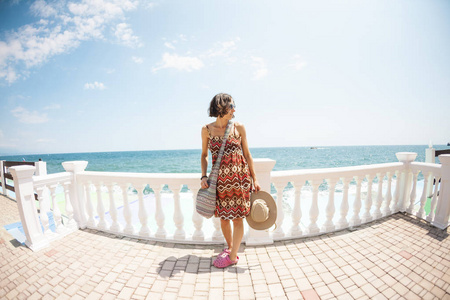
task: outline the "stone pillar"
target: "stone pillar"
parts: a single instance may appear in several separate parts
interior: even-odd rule
[[[73,184],[70,185],[70,191],[69,196],[74,212],[74,219],[80,229],[86,228],[87,224],[87,219],[85,210],[86,204],[85,206],[84,190],[82,185],[77,182],[77,173],[84,172],[88,164],[88,161],[69,161],[61,163],[63,167],[67,172],[71,172],[73,175]]]
[[[9,169],[14,179],[14,184],[17,203],[22,224],[26,238],[25,244],[33,251],[37,251],[48,246],[49,244],[43,233],[37,212],[34,196],[33,175],[36,169],[35,167],[23,165],[25,166],[20,166],[10,167]]]
[[[254,159],[254,165],[255,171],[257,178],[262,190],[270,193],[271,189],[271,172],[277,161],[270,159]],[[265,230],[255,230],[249,227],[246,238],[246,245],[256,245],[273,244],[273,239],[269,233],[269,229]],[[281,207],[277,209],[282,209]]]
[[[401,180],[400,185],[399,197],[397,205],[398,210],[402,212],[406,211],[406,208],[409,203],[412,185],[413,176],[411,171],[410,166],[417,156],[417,153],[411,152],[397,152],[396,155],[398,160],[403,163],[404,167],[403,171],[401,173],[400,178],[397,178],[397,180]]]
[[[440,185],[438,202],[437,204],[435,217],[431,224],[441,229],[445,230],[450,224],[449,220],[450,216],[450,154],[444,154],[438,156],[442,166],[441,169],[441,181]],[[437,181],[435,185],[439,184]]]

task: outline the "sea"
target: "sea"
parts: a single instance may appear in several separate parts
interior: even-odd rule
[[[64,172],[61,162],[83,160],[88,162],[87,171],[126,172],[149,173],[201,173],[200,161],[201,149],[191,150],[164,150],[142,151],[98,152],[24,155],[0,156],[0,160],[15,161],[25,161],[34,162],[40,159],[46,162],[48,174]],[[389,145],[387,146],[342,146],[320,147],[288,147],[266,148],[251,148],[250,151],[253,158],[268,158],[276,161],[273,171],[286,170],[344,167],[351,166],[398,162],[395,153],[400,152],[414,152],[418,154],[415,162],[425,162],[425,151],[428,145]],[[448,149],[447,145],[434,145],[435,150]],[[208,167],[210,171],[211,162]]]

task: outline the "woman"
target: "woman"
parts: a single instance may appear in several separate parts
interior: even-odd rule
[[[215,216],[221,218],[221,229],[228,246],[228,248],[223,250],[218,256],[214,262],[215,267],[223,268],[237,263],[239,259],[237,253],[244,234],[243,219],[250,213],[250,193],[252,190],[257,192],[261,189],[256,177],[253,160],[248,145],[244,125],[236,122],[232,124],[231,130],[226,143],[223,156],[220,164],[220,168],[217,183],[217,192]],[[201,165],[202,171],[201,188],[208,188],[207,177],[206,173],[208,161],[208,148],[211,152],[213,166],[217,158],[228,122],[233,118],[236,106],[231,96],[227,94],[220,93],[213,98],[210,103],[209,113],[210,117],[216,117],[215,122],[208,124],[202,128],[202,144]],[[230,220],[233,222],[233,232],[231,227]]]

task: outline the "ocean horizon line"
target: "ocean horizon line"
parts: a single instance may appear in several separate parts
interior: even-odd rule
[[[190,151],[201,151],[201,149],[199,148],[189,149],[165,149],[143,150],[123,150],[101,151],[92,151],[70,152],[64,152],[42,153],[12,153],[0,154],[0,157],[23,156],[55,155],[81,154],[111,153],[136,152],[151,152]],[[320,148],[325,148],[352,147],[376,147],[415,146],[424,146],[429,147],[425,144],[384,144],[386,145],[379,144],[375,144],[371,145],[367,144],[368,145],[319,145],[297,146],[271,147],[250,147],[250,150],[255,149],[284,149],[307,148],[311,148],[316,150],[320,150]],[[434,144],[433,148],[437,146],[440,147],[449,147],[445,144]]]

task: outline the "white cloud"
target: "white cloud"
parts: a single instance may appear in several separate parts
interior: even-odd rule
[[[45,110],[53,110],[60,109],[61,107],[61,105],[59,104],[52,104],[50,105],[49,105],[43,108]]]
[[[253,74],[253,80],[259,80],[266,76],[268,74],[268,70],[265,62],[263,58],[259,57],[252,57],[254,56],[251,57],[252,61],[252,66],[256,68],[256,69]]]
[[[131,28],[129,24],[125,23],[119,23],[121,24],[117,24],[115,34],[119,41],[123,44],[127,46],[135,48],[136,47],[141,47],[142,45],[139,38],[133,34],[133,30]]]
[[[175,49],[175,45],[174,47],[173,44],[169,42],[165,42],[164,45],[165,46],[170,49]]]
[[[51,16],[55,16],[57,14],[57,10],[50,4],[47,4],[46,1],[42,0],[37,0],[30,6],[30,10],[36,15],[45,18],[47,18]]]
[[[11,111],[14,117],[18,118],[19,122],[29,124],[37,124],[44,123],[48,121],[47,114],[43,113],[40,113],[36,111],[29,111],[24,108],[19,106]]]
[[[146,1],[142,2],[142,3],[144,7],[144,8],[149,10],[154,9],[157,5],[158,7],[158,3],[149,1]]]
[[[202,61],[198,57],[184,56],[179,56],[175,54],[164,53],[161,61],[157,67],[153,68],[153,73],[161,69],[171,68],[176,69],[180,71],[185,71],[189,72],[200,69],[205,66]]]
[[[84,89],[95,89],[102,90],[106,89],[106,88],[103,83],[100,83],[96,81],[93,83],[87,83],[84,85]]]
[[[141,57],[132,56],[132,60],[136,63],[141,64],[144,62],[143,58]]]
[[[140,38],[135,36],[129,24],[123,23],[125,12],[136,9],[139,1],[121,0],[103,0],[61,1],[55,1],[47,2],[43,0],[37,0],[30,5],[31,13],[41,18],[39,21],[25,25],[6,34],[6,39],[0,42],[0,78],[11,84],[20,78],[24,78],[30,74],[29,69],[44,63],[53,56],[65,53],[78,47],[81,42],[88,40],[108,39],[105,35],[107,29],[113,27],[115,36],[122,44],[133,47],[141,46]]]
[[[236,50],[237,48],[237,44],[240,40],[240,38],[235,38],[237,39],[223,42],[218,42],[214,45],[212,49],[208,50],[206,55],[210,58],[222,57],[229,58],[231,57],[232,52]]]
[[[289,66],[293,67],[296,70],[300,70],[304,68],[307,64],[304,60],[301,59],[300,55],[296,55],[293,57],[294,63]]]

